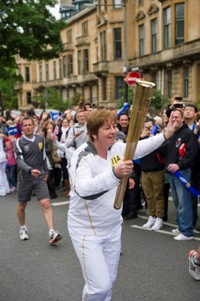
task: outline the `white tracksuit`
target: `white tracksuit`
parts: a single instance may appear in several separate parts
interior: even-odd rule
[[[113,172],[113,167],[118,161],[123,160],[126,144],[117,141],[108,151],[106,160],[97,155],[94,146],[91,142],[87,142],[77,149],[72,157],[70,170],[70,175],[72,182],[72,191],[68,216],[68,227],[72,242],[81,265],[83,274],[85,281],[85,285],[83,290],[82,301],[110,301],[112,296],[111,291],[113,284],[116,279],[121,246],[121,222],[122,224],[121,210],[115,210],[113,206],[118,185],[120,181]],[[165,140],[163,133],[148,139],[139,141],[135,153],[134,159],[141,158],[159,147]]]

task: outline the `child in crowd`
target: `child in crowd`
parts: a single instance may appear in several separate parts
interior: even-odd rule
[[[6,138],[5,145],[5,149],[7,161],[7,166],[6,166],[8,182],[9,182],[10,190],[11,192],[15,192],[16,190],[17,183],[16,172],[16,159],[15,159],[13,147],[14,147],[13,142],[8,138]]]
[[[7,163],[6,156],[3,146],[3,143],[4,135],[0,133],[0,196],[4,196],[9,193],[10,193],[10,190],[6,174],[5,170],[6,168]]]
[[[192,277],[196,280],[200,280],[200,248],[199,246],[197,253],[195,250],[191,250],[189,253],[189,272]]]

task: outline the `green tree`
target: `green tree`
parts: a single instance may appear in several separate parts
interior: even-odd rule
[[[2,0],[0,3],[0,78],[8,78],[7,68],[13,68],[15,66],[15,55],[19,54],[22,58],[30,60],[49,60],[55,57],[58,57],[60,53],[63,49],[62,42],[60,35],[60,31],[67,25],[63,20],[56,20],[54,16],[50,12],[48,8],[50,7],[54,7],[58,0],[29,0],[25,1],[21,0]]]
[[[2,103],[3,109],[8,109],[10,110],[15,108],[16,110],[18,107],[18,103],[17,96],[13,88],[15,83],[15,69],[12,69],[6,68],[7,74],[9,74],[9,78],[6,80],[0,78],[0,87],[2,98]]]
[[[153,93],[153,95],[151,101],[151,107],[152,107],[157,110],[161,110],[165,105],[168,101],[168,99],[164,96],[162,94],[160,90],[159,89],[155,89]]]
[[[71,106],[76,106],[80,104],[82,107],[83,102],[82,95],[80,93],[76,93],[71,99]]]
[[[34,106],[34,107],[38,107],[43,109],[47,107],[47,108],[56,109],[62,111],[67,109],[68,105],[67,101],[65,102],[63,102],[58,90],[55,88],[46,88],[41,86],[40,88],[39,86],[40,94],[40,95],[36,97],[32,98],[32,102]]]
[[[134,87],[129,87],[128,85],[128,101],[129,105],[132,105],[133,101],[134,93]],[[122,99],[117,100],[116,109],[119,109],[123,107],[125,100],[124,102],[124,97],[120,98]]]

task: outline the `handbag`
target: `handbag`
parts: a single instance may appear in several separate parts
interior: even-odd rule
[[[54,163],[60,163],[61,161],[61,159],[58,154],[56,150],[53,150],[51,153],[53,160]]]

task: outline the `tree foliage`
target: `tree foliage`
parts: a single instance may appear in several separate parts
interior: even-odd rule
[[[8,76],[7,69],[5,68],[11,68],[15,66],[15,55],[19,54],[22,58],[30,60],[49,60],[55,57],[58,57],[63,48],[62,47],[62,41],[60,36],[60,32],[67,24],[62,20],[56,20],[49,10],[48,7],[54,7],[58,0],[2,0],[0,3],[0,78]]]
[[[38,107],[43,109],[47,108],[56,109],[61,111],[66,109],[66,105],[67,106],[65,102],[63,102],[62,98],[59,93],[59,91],[55,88],[52,87],[52,88],[42,86],[38,88],[40,89],[40,95],[32,98],[32,103],[34,107]]]
[[[151,107],[155,108],[157,110],[162,110],[160,109],[164,108],[165,104],[169,101],[168,100],[165,96],[164,97],[159,89],[155,89],[153,93],[153,95],[151,101]]]
[[[16,71],[8,69],[7,71],[10,76],[10,78],[6,80],[2,79],[0,79],[0,83],[2,100],[3,109],[17,109],[18,105],[18,101],[17,96],[13,88],[15,82],[14,73]]]

